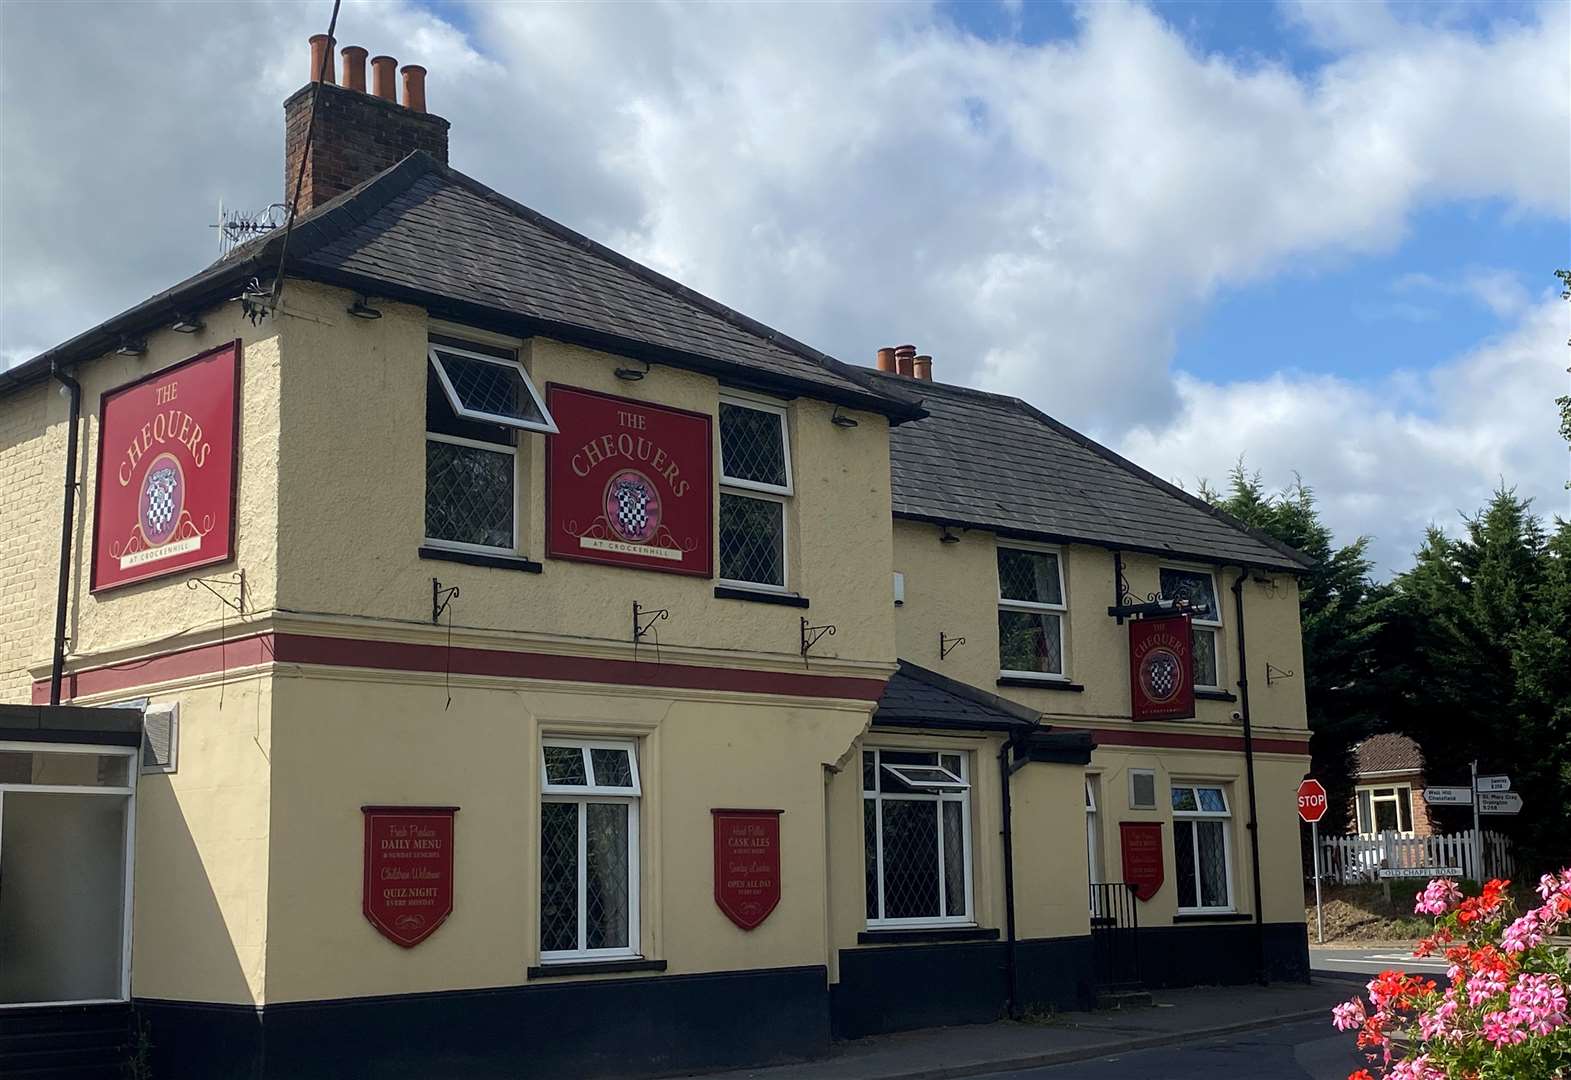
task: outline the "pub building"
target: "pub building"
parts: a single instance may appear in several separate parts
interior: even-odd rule
[[[111,1076],[130,1060],[161,1077],[649,1076],[824,1056],[833,1038],[995,1018],[1162,987],[1308,977],[1293,792],[1308,763],[1296,581],[1305,560],[1019,401],[941,383],[912,346],[879,351],[874,367],[840,362],[613,252],[447,166],[448,122],[425,110],[425,71],[368,59],[314,38],[311,81],[285,102],[286,184],[303,172],[300,217],[143,303],[1,375],[0,749],[0,1073]]]

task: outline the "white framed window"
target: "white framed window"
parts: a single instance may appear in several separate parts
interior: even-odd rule
[[[1194,683],[1197,689],[1222,690],[1222,613],[1214,572],[1208,569],[1177,567],[1161,567],[1159,571],[1162,598],[1186,602],[1198,613],[1192,615],[1192,667]]]
[[[1196,913],[1234,910],[1231,888],[1230,807],[1225,786],[1216,784],[1175,782],[1170,790],[1174,823],[1175,871],[1179,913]]]
[[[542,963],[638,957],[639,808],[641,796],[636,744],[629,740],[592,740],[546,737],[541,745],[540,896],[540,954]]]
[[[970,821],[969,755],[963,753],[869,748],[862,753],[867,926],[889,928],[973,923]]]
[[[1391,831],[1409,835],[1413,834],[1412,792],[1409,783],[1383,786],[1361,786],[1356,789],[1356,811],[1358,832],[1367,835]]]
[[[1055,549],[1000,544],[997,550],[999,655],[1000,674],[1060,680],[1067,678],[1065,625],[1067,614],[1061,552]]]
[[[787,503],[793,491],[787,415],[785,408],[748,400],[724,398],[719,403],[719,419],[721,462],[719,532],[719,577],[723,585],[777,592],[787,591]]]
[[[1156,810],[1156,788],[1155,769],[1135,769],[1128,770],[1129,782],[1129,807],[1134,810]]]
[[[428,348],[426,399],[426,480],[424,542],[431,546],[498,554],[516,554],[518,532],[518,431],[556,432],[556,426],[523,367],[508,349],[483,352],[434,341]]]

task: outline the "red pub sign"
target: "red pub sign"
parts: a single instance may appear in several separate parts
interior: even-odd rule
[[[714,895],[717,905],[729,919],[744,930],[753,930],[772,913],[781,899],[780,810],[714,809]]]
[[[1120,842],[1124,881],[1133,887],[1136,897],[1142,901],[1149,901],[1160,888],[1164,880],[1163,846],[1160,823],[1132,822],[1120,822]]]
[[[236,340],[107,392],[101,397],[91,587],[98,591],[224,561],[234,557],[236,467],[241,343]]]
[[[410,807],[362,806],[364,821],[364,858],[363,913],[378,931],[401,947],[412,948],[430,936],[452,912],[454,904],[453,873],[454,816],[458,807]]]
[[[712,574],[712,482],[711,418],[707,415],[560,385],[548,386],[548,407],[560,431],[547,439],[547,552],[548,556],[708,577]]]
[[[1182,719],[1195,717],[1195,702],[1192,669],[1192,634],[1189,614],[1175,616],[1130,620],[1129,634],[1132,719],[1137,720]]]

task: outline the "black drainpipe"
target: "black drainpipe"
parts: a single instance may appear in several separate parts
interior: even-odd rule
[[[50,692],[50,705],[60,705],[65,652],[65,634],[70,574],[70,561],[72,549],[79,427],[81,404],[81,385],[63,371],[57,360],[51,363],[51,374],[69,393],[69,412],[64,501]]]
[[[1261,877],[1257,818],[1253,744],[1246,657],[1243,592],[1243,586],[1249,572],[1247,568],[1241,568],[1239,576],[1232,587],[1235,601],[1239,671],[1238,681],[1242,720],[1248,804],[1248,828],[1250,842],[1254,908],[1253,914],[1256,978],[1261,985],[1267,985],[1264,940]]]
[[[1006,737],[999,754],[1001,797],[1003,864],[1006,917],[1006,949],[1007,1011],[1010,1018],[1018,1018],[1018,996],[1016,926],[1012,848],[1011,769],[1010,752],[1015,740],[1011,735]]]

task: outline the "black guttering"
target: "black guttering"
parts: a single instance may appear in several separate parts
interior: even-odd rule
[[[82,389],[79,382],[65,373],[58,362],[51,362],[51,376],[67,390],[69,399],[66,463],[64,477],[64,495],[50,686],[50,705],[59,706],[61,698],[65,651],[65,637],[69,592],[71,554],[72,550]]]
[[[928,415],[906,388],[886,388],[871,371],[839,361],[682,285],[506,197],[418,150],[396,165],[296,219],[286,274],[426,307],[433,316],[520,337],[544,335],[649,361],[710,374],[727,383],[788,397],[809,397],[883,415],[896,424]],[[683,351],[489,306],[454,300],[433,289],[417,289],[309,262],[312,253],[355,230],[421,178],[433,172],[570,243],[747,332],[823,366],[853,385],[841,388],[700,353]],[[253,276],[269,282],[276,271],[283,237],[277,231],[243,246],[192,277],[0,375],[0,394],[46,377],[52,363],[81,363],[111,352],[126,336],[139,337],[172,321],[175,316],[234,298]]]
[[[1238,681],[1246,774],[1248,817],[1247,827],[1250,842],[1253,892],[1253,923],[1257,981],[1264,986],[1267,980],[1263,914],[1261,903],[1262,894],[1253,746],[1245,642],[1243,586],[1249,575],[1249,569],[1240,568],[1239,576],[1231,587],[1235,599],[1236,627],[1239,667]]]

